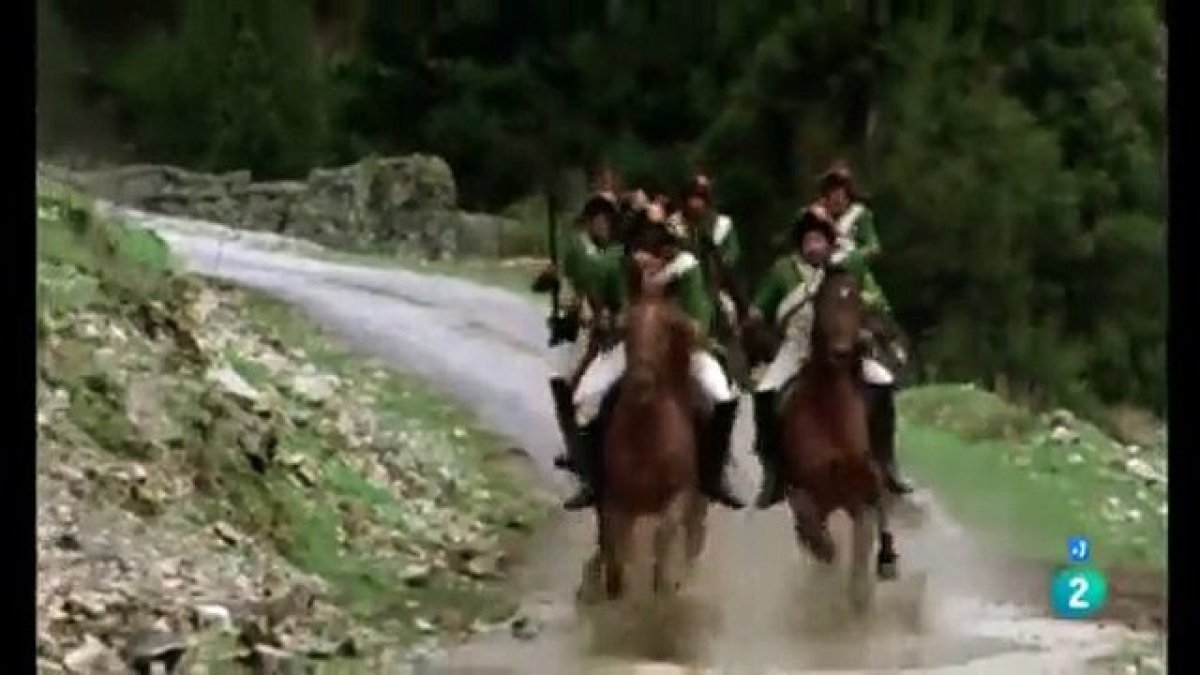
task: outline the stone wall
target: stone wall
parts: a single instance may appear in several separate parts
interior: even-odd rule
[[[254,182],[248,170],[215,175],[161,165],[138,165],[73,174],[70,183],[98,197],[147,211],[207,220],[243,229],[260,230],[309,239],[331,247],[361,250],[410,245],[436,257],[459,254],[494,255],[500,253],[504,231],[515,223],[495,216],[465,213],[457,209],[457,192],[452,170],[443,159],[423,154],[389,158],[369,158],[345,167],[312,170],[305,181]]]

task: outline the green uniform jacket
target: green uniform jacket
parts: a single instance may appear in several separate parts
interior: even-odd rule
[[[740,258],[741,249],[739,240],[731,218],[712,209],[708,209],[694,222],[688,221],[688,236],[694,251],[699,253],[702,238],[707,236],[711,238],[715,246],[717,254],[727,268],[734,269]]]
[[[775,322],[778,318],[776,315],[782,302],[789,293],[800,284],[808,282],[816,272],[817,268],[810,266],[795,255],[788,255],[780,258],[774,263],[761,283],[752,301],[754,307],[769,321]]]
[[[818,269],[805,263],[795,255],[788,255],[778,259],[763,280],[753,300],[753,304],[766,319],[773,322],[779,319],[777,315],[780,305],[792,290],[801,284],[809,282]],[[870,309],[887,309],[883,296],[861,257],[857,256],[849,256],[839,265],[855,275],[860,285],[864,303]]]
[[[605,250],[597,246],[585,232],[575,231],[564,236],[561,242],[562,257],[561,268],[562,274],[575,294],[580,297],[595,297],[597,292],[603,265],[601,261]]]
[[[594,275],[594,297],[602,306],[615,314],[619,313],[627,303],[628,291],[626,281],[626,263],[623,245],[610,245],[594,261],[593,265]]]
[[[852,270],[858,275],[866,305],[873,309],[890,312],[890,308],[882,291],[869,268],[869,263],[881,253],[882,249],[873,212],[863,204],[855,202],[838,221],[835,226],[839,234],[838,252],[833,259],[840,264]]]
[[[681,310],[697,323],[705,337],[708,333],[713,314],[713,307],[708,297],[701,269],[697,259],[691,252],[681,251],[672,258],[659,273],[667,279],[666,291],[667,297],[677,303]],[[609,262],[605,265],[602,284],[604,303],[616,311],[623,309],[629,301],[629,291],[624,258],[618,247],[614,247],[619,252],[606,257]]]
[[[713,309],[699,262],[695,255],[687,251],[681,251],[672,258],[658,274],[665,276],[668,282],[666,289],[667,296],[676,302],[682,311],[695,321],[705,337],[709,331],[713,317]]]

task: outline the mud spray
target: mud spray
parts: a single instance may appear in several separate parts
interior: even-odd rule
[[[876,584],[870,616],[856,620],[849,610],[845,562],[849,548],[849,520],[837,514],[833,526],[841,554],[837,570],[821,570],[797,549],[786,509],[781,506],[767,512],[711,511],[708,543],[692,584],[681,598],[662,604],[585,609],[572,601],[582,565],[595,543],[591,515],[570,515],[540,534],[529,550],[535,553],[522,581],[529,594],[523,611],[543,628],[535,638],[519,642],[506,633],[481,638],[429,662],[429,673],[818,673],[822,672],[1073,673],[1103,672],[1088,664],[1141,637],[1122,627],[1047,619],[1034,603],[1045,595],[1049,579],[1005,564],[973,542],[966,531],[954,524],[927,493],[893,508],[901,558],[900,579]],[[736,480],[745,495],[754,488],[759,474],[748,452],[750,430],[745,419],[739,421]]]

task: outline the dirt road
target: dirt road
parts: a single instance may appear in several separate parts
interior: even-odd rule
[[[580,566],[591,545],[591,523],[587,515],[570,516],[540,534],[523,582],[529,593],[525,610],[538,634],[524,641],[505,633],[482,638],[431,662],[427,672],[514,672],[575,673],[590,665],[612,664],[615,672],[943,672],[1020,674],[1094,672],[1087,664],[1137,637],[1122,627],[1048,620],[1037,604],[1044,601],[1047,577],[1015,571],[1001,557],[984,551],[925,495],[923,507],[898,527],[902,579],[878,589],[876,615],[866,627],[849,628],[823,596],[835,587],[814,579],[795,547],[784,512],[714,513],[709,544],[696,592],[674,609],[672,630],[660,630],[650,623],[577,614],[572,597]],[[357,267],[256,248],[249,239],[227,240],[213,234],[182,234],[177,220],[134,214],[130,217],[158,230],[194,270],[271,293],[302,308],[356,348],[425,377],[478,414],[482,421],[526,450],[548,480],[565,489],[567,479],[549,465],[559,446],[546,384],[544,309],[514,294],[463,281],[400,271]],[[758,474],[749,453],[749,429],[744,418],[739,425],[735,481],[744,494],[752,491]]]

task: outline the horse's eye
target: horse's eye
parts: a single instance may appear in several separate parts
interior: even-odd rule
[[[843,287],[840,291],[839,296],[843,299],[849,298],[851,294],[851,289],[848,287]]]

